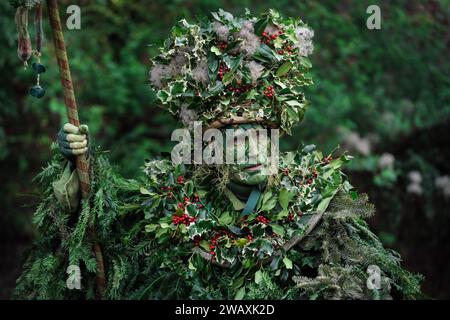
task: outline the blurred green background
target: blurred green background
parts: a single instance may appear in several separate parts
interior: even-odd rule
[[[210,0],[186,1],[62,0],[60,9],[63,20],[67,17],[65,10],[69,4],[81,6],[81,30],[65,30],[66,39],[81,119],[90,126],[93,141],[110,151],[110,156],[126,177],[134,177],[145,159],[169,149],[170,132],[178,125],[152,102],[147,79],[149,60],[168,33],[171,25],[180,18],[192,19],[221,8],[234,13],[242,13],[246,7],[255,13],[273,8],[288,16],[299,16],[315,30],[315,52],[312,57],[315,85],[307,90],[307,96],[312,103],[304,122],[291,137],[284,138],[282,149],[294,148],[302,142],[312,143],[329,152],[338,144],[355,156],[355,160],[346,170],[353,184],[362,192],[367,192],[377,207],[377,215],[369,221],[386,246],[399,250],[408,269],[426,275],[424,291],[432,298],[450,298],[450,248],[449,243],[450,205],[450,0],[344,1],[295,1],[277,0],[255,1],[218,1]],[[48,68],[41,81],[48,91],[42,100],[31,99],[26,91],[35,83],[33,72],[23,69],[16,55],[16,35],[13,10],[5,0],[0,5],[0,210],[0,298],[8,298],[20,271],[21,255],[35,235],[31,222],[32,211],[39,199],[32,179],[50,157],[49,147],[60,127],[66,120],[61,88],[47,23],[43,62]],[[367,7],[371,4],[380,5],[382,17],[381,31],[366,29]]]

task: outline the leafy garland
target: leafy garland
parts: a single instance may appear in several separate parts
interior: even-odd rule
[[[308,74],[311,64],[307,57],[312,51],[312,38],[314,33],[299,19],[284,19],[274,9],[255,18],[247,10],[243,16],[236,17],[225,11],[212,12],[213,21],[204,19],[195,24],[191,24],[184,20],[179,21],[172,29],[171,35],[160,49],[160,54],[152,60],[153,66],[150,72],[151,85],[160,101],[188,127],[193,120],[202,121],[205,126],[218,119],[238,116],[269,123],[277,126],[289,134],[293,125],[301,121],[307,104],[303,92],[304,87],[312,84],[312,80]]]
[[[333,160],[331,156],[325,157],[312,146],[307,146],[300,152],[291,152],[284,155],[281,162],[281,176],[263,194],[255,211],[247,217],[239,217],[240,213],[234,210],[228,198],[219,191],[212,192],[190,177],[190,173],[181,166],[172,167],[169,161],[159,160],[148,162],[145,167],[150,179],[150,183],[141,189],[146,219],[152,222],[146,225],[146,230],[162,245],[169,245],[175,242],[186,247],[187,251],[197,247],[196,252],[202,251],[202,255],[220,264],[229,266],[238,263],[248,267],[259,264],[278,255],[281,248],[293,237],[302,235],[306,228],[308,222],[314,215],[325,211],[333,196],[341,189],[347,192],[351,189],[350,183],[344,181],[340,168],[343,163],[348,161],[349,157],[345,155]],[[287,266],[292,265],[287,257],[283,259]],[[231,202],[240,200],[231,198]]]

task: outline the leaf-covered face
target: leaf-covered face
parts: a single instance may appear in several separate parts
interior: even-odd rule
[[[202,20],[197,24],[191,24],[182,19],[172,30],[171,37],[167,39],[158,56],[153,59],[153,64],[150,74],[150,83],[161,103],[166,106],[171,113],[179,117],[185,126],[189,126],[192,121],[197,120],[201,121],[206,125],[220,118],[243,117],[250,119],[262,119],[269,124],[278,126],[285,132],[290,133],[292,126],[302,120],[306,105],[303,88],[313,83],[308,73],[311,65],[307,57],[312,51],[312,38],[314,33],[299,19],[285,19],[273,10],[256,17],[247,12],[243,16],[235,17],[226,11],[212,12],[213,20]]]
[[[270,135],[266,134],[267,138],[263,139],[259,135],[260,130],[267,131],[262,125],[256,124],[247,124],[233,127],[237,134],[233,142],[235,164],[228,164],[231,175],[231,180],[239,184],[252,185],[256,185],[261,184],[267,181],[269,172],[269,164],[268,157],[270,150]],[[244,152],[240,154],[238,150],[241,146]],[[225,144],[225,152],[226,150],[227,144]],[[264,148],[267,152],[262,152]]]

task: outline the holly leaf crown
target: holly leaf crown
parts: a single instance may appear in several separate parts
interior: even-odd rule
[[[308,73],[311,67],[308,57],[313,51],[312,39],[314,32],[299,19],[283,18],[278,12],[271,10],[256,17],[247,10],[242,16],[235,17],[231,13],[221,10],[211,13],[212,19],[199,19],[195,25],[181,19],[172,29],[170,36],[159,50],[159,54],[152,61],[152,65],[149,75],[151,87],[162,104],[171,113],[178,117],[185,126],[192,128],[193,121],[200,121],[208,127],[219,127],[232,123],[262,122],[273,127],[277,127],[290,135],[292,126],[302,121],[307,104],[303,91],[304,87],[313,83]]]

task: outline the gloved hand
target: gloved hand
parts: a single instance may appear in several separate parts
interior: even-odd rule
[[[57,139],[60,150],[64,157],[73,163],[75,156],[81,155],[87,153],[89,149],[88,140],[88,125],[80,125],[80,127],[77,127],[67,122],[61,129],[58,134],[58,138]]]
[[[79,128],[67,122],[59,131],[57,140],[60,150],[64,157],[72,163],[67,163],[59,179],[53,183],[53,190],[57,200],[68,212],[73,213],[78,209],[80,200],[80,187],[78,175],[74,167],[75,156],[81,155],[87,153],[89,149],[88,140],[88,127],[82,124]]]

